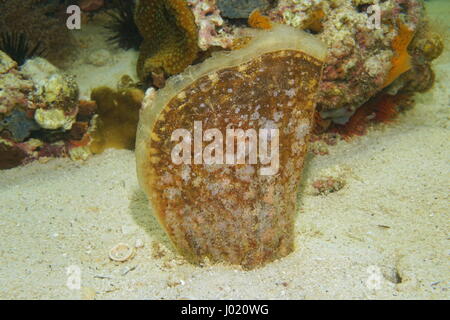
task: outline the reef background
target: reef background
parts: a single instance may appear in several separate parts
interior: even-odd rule
[[[377,126],[364,136],[330,146],[328,155],[310,157],[305,168],[296,223],[296,250],[290,255],[263,268],[247,272],[232,267],[219,265],[198,267],[188,264],[172,250],[165,235],[147,208],[147,202],[137,183],[134,152],[123,150],[110,150],[83,163],[74,162],[69,159],[56,159],[44,164],[35,162],[24,167],[0,171],[0,235],[2,242],[0,249],[0,298],[139,299],[265,299],[375,298],[379,299],[404,298],[449,299],[448,234],[450,229],[448,203],[448,179],[450,151],[449,102],[450,52],[447,47],[443,54],[433,62],[437,81],[429,92],[415,95],[416,104],[413,109],[401,114],[394,123]],[[98,31],[94,25],[76,40],[82,44],[92,44],[82,51],[68,72],[76,74],[82,98],[99,83],[115,85],[116,74],[128,73],[134,77],[134,52],[109,51]],[[430,19],[450,27],[448,0],[433,0],[426,3]],[[133,258],[123,263],[111,262],[108,257],[109,249],[121,242],[139,246]],[[73,265],[81,267],[81,290],[70,290],[67,286],[67,268]],[[330,179],[339,182],[341,189],[326,195],[317,193],[316,180]],[[367,284],[378,269],[381,273],[379,289],[372,289]]]

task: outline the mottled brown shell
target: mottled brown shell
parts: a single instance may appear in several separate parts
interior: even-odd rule
[[[146,190],[156,215],[178,250],[192,262],[201,262],[205,256],[214,261],[223,261],[252,268],[286,255],[293,250],[293,221],[296,210],[296,196],[313,119],[316,93],[320,78],[323,61],[299,50],[286,49],[267,52],[234,66],[219,68],[200,76],[171,97],[157,115],[150,131],[138,138],[138,173],[142,187]],[[177,165],[172,162],[171,152],[178,141],[171,141],[171,133],[182,127],[193,133],[194,121],[201,121],[204,130],[218,128],[225,138],[227,128],[253,129],[274,128],[279,129],[279,170],[274,175],[262,175],[260,171],[263,164],[212,164],[185,164]],[[203,142],[203,149],[210,142]]]

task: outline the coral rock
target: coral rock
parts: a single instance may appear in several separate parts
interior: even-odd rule
[[[22,67],[22,74],[32,79],[35,86],[34,95],[36,100],[45,106],[45,108],[40,108],[35,111],[35,120],[39,123],[42,128],[54,130],[57,129],[69,130],[75,121],[78,110],[78,87],[75,81],[70,77],[65,75],[57,68],[46,60],[42,58],[35,58],[27,61]]]
[[[200,49],[205,51],[212,47],[221,47],[227,49],[231,48],[234,41],[234,36],[232,33],[232,29],[227,26],[220,14],[220,11],[217,6],[215,0],[187,0],[190,7],[195,17],[195,21],[198,27],[198,45]]]
[[[442,37],[439,33],[431,31],[429,26],[426,26],[425,28],[418,30],[418,32],[414,38],[413,42],[411,45],[415,50],[424,55],[424,56],[428,61],[432,61],[441,55],[443,51],[444,47],[444,42]]]
[[[269,10],[268,14],[272,21],[286,24],[315,33],[328,47],[328,54],[319,93],[317,108],[322,118],[341,124],[349,120],[357,109],[387,86],[395,86],[397,91],[406,89],[408,84],[403,78],[413,74],[417,78],[421,77],[414,65],[423,63],[425,55],[432,57],[439,52],[440,44],[438,39],[417,44],[417,50],[412,50],[412,42],[408,53],[407,49],[412,37],[424,30],[425,13],[422,0],[387,0],[383,1],[361,0],[338,0],[334,1],[318,0],[279,0],[274,8]],[[368,10],[371,4],[379,4],[381,19],[379,26],[371,22],[375,15]],[[431,38],[428,34],[423,38]]]
[[[15,70],[5,74],[0,74],[0,114],[9,114],[14,108],[19,107],[26,107],[30,105],[32,106],[33,102],[28,99],[28,97],[34,89],[33,82],[25,79]]]
[[[251,12],[256,9],[265,9],[269,6],[270,2],[269,0],[217,0],[217,5],[221,12],[224,17],[231,18],[248,18]]]
[[[187,5],[186,0],[140,0],[136,8],[135,19],[139,31],[144,39],[140,48],[140,52],[137,67],[137,71],[139,78],[143,81],[147,80],[153,72],[158,74],[162,71],[169,75],[177,74],[183,71],[186,67],[192,63],[197,56],[198,48],[197,42],[198,38],[198,33],[194,15]]]
[[[12,69],[17,67],[17,63],[13,60],[5,53],[2,51],[0,51],[0,74],[2,74],[6,73]]]
[[[10,132],[14,141],[21,142],[30,135],[31,131],[40,129],[39,125],[32,119],[27,116],[25,112],[17,108],[12,111],[10,115],[6,116],[3,120],[0,121],[0,132],[6,130]]]
[[[5,140],[0,138],[0,170],[13,168],[22,164],[23,160],[27,157],[27,153],[17,146]]]
[[[0,137],[1,142],[0,151],[0,169],[9,168],[30,162],[37,159],[52,157],[70,156],[75,159],[86,159],[88,152],[87,146],[90,141],[88,125],[96,109],[95,102],[86,101],[78,103],[78,88],[72,78],[63,74],[54,66],[42,58],[30,59],[18,70],[16,62],[11,64],[11,60],[0,52],[0,66],[8,66],[0,76]]]
[[[294,215],[296,211],[296,197],[309,135],[313,125],[315,100],[326,50],[322,43],[312,36],[287,26],[278,26],[268,31],[254,30],[255,37],[246,47],[227,53],[218,53],[201,64],[191,67],[182,74],[169,80],[164,88],[158,91],[148,90],[141,113],[136,143],[137,170],[140,184],[146,193],[158,219],[179,251],[193,263],[201,262],[205,258],[241,265],[245,268],[254,268],[287,255],[294,249]],[[220,150],[230,129],[241,129],[254,137],[244,153],[238,152],[234,159],[234,149]],[[183,163],[173,158],[181,144],[173,136],[178,128],[185,134],[182,143],[187,143],[194,131],[194,140],[205,135],[206,144],[194,142],[194,151],[190,146],[183,150]],[[268,151],[268,143],[272,152],[270,166],[263,151]],[[250,160],[252,151],[260,151],[258,159]],[[259,132],[259,147],[255,144]],[[261,133],[271,131],[270,136]]]

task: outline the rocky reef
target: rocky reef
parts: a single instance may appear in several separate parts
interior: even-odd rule
[[[21,74],[25,77],[33,80],[34,85],[34,89],[32,93],[33,101],[43,107],[37,108],[34,113],[34,118],[41,128],[52,130],[62,129],[65,130],[70,130],[75,121],[78,110],[78,86],[72,78],[64,74],[46,60],[38,57],[27,61],[21,68]]]
[[[87,150],[83,149],[87,143],[88,129],[90,120],[94,113],[95,105],[78,101],[78,87],[72,78],[66,75],[53,65],[43,58],[36,58],[28,60],[21,68],[4,52],[0,51],[0,169],[8,169],[38,159],[43,161],[50,157],[70,156],[75,159],[84,158],[88,155]]]
[[[141,80],[158,88],[162,88],[167,77],[180,73],[188,66],[213,51],[239,48],[241,41],[246,38],[248,26],[241,21],[248,18],[248,25],[258,28],[269,28],[273,24],[285,24],[317,35],[329,48],[319,93],[318,110],[325,131],[332,123],[339,125],[346,124],[359,108],[378,96],[393,95],[428,90],[435,80],[430,64],[442,51],[443,43],[441,37],[429,27],[422,2],[418,0],[334,0],[330,1],[316,0],[239,1],[202,0],[168,1],[146,0],[140,1],[134,17],[144,41],[141,47],[137,70]],[[380,15],[380,26],[370,23],[373,13],[372,5],[378,6]]]
[[[415,92],[421,88],[412,88],[405,80],[410,77],[420,79],[429,87],[432,83],[429,76],[431,59],[427,58],[425,52],[410,45],[413,39],[423,37],[421,30],[427,29],[425,14],[422,2],[418,0],[390,0],[381,2],[368,0],[300,1],[282,1],[270,14],[274,20],[302,28],[311,28],[311,16],[321,13],[321,30],[311,31],[318,34],[319,38],[327,44],[329,50],[319,97],[318,108],[323,118],[328,118],[338,123],[345,123],[359,107],[386,87],[394,94],[403,89]],[[368,10],[370,5],[379,5],[381,18],[379,29],[368,23],[373,12]]]
[[[136,146],[136,158],[139,181],[147,195],[158,219],[179,251],[192,262],[199,263],[205,259],[241,265],[245,268],[253,268],[289,254],[293,249],[293,217],[296,210],[296,194],[307,149],[308,136],[313,126],[315,101],[326,51],[325,46],[312,36],[288,26],[278,26],[272,30],[255,32],[252,41],[241,49],[216,55],[200,64],[189,68],[182,74],[169,80],[165,88],[157,92],[152,88],[147,91],[139,124]],[[234,138],[246,145],[242,151],[234,148]],[[240,131],[242,135],[229,138],[230,131]],[[190,146],[193,137],[195,147]],[[226,140],[226,151],[222,148]]]
[[[124,48],[140,47],[136,70],[143,86],[164,87],[167,78],[179,74],[189,66],[200,62],[216,51],[231,51],[246,45],[253,28],[268,29],[281,24],[314,34],[327,45],[327,55],[318,94],[316,122],[320,132],[331,130],[347,135],[364,132],[363,125],[368,118],[386,119],[397,114],[400,105],[411,105],[410,98],[414,92],[425,91],[432,86],[435,77],[430,64],[444,50],[441,36],[430,28],[421,0],[277,0],[226,1],[216,0],[143,0],[131,3],[125,12],[126,1],[80,1],[86,15],[114,10],[115,19],[109,29],[114,32],[109,38]],[[29,140],[52,144],[49,154],[69,154],[73,141],[85,151],[83,158],[91,151],[98,153],[108,147],[133,148],[133,131],[137,121],[135,114],[143,94],[123,88],[109,91],[96,90],[94,102],[79,101],[75,81],[42,58],[32,59],[20,66],[2,53],[0,66],[2,86],[0,93],[1,137],[14,144],[23,143]],[[64,35],[53,30],[60,22],[58,16],[60,1],[25,1],[23,7],[14,12],[17,3],[10,0],[2,0],[0,4],[0,26],[11,29],[17,22],[15,17],[26,8],[34,10],[32,23],[19,30],[26,36],[27,47],[32,53],[41,40],[43,47],[66,47],[56,42]],[[96,66],[101,65],[113,55],[107,49],[93,52],[86,61]],[[380,10],[380,26],[375,29],[369,22],[372,12],[368,9],[373,5],[378,5]],[[128,95],[141,97],[135,101],[124,99],[124,106],[115,103]],[[38,25],[41,15],[50,15],[49,20]],[[125,131],[120,125],[122,120],[130,125]],[[95,134],[95,140],[90,151],[88,145],[92,143]],[[103,105],[96,112],[96,103]],[[48,53],[61,52],[65,50],[52,50]],[[35,150],[34,145],[25,150]],[[120,107],[111,110],[113,104]],[[349,128],[339,127],[347,123]]]
[[[230,50],[242,36],[243,26],[234,23],[234,19],[223,19],[227,16],[245,18],[250,9],[257,9],[274,23],[286,24],[317,35],[328,46],[328,53],[319,95],[318,109],[322,118],[341,124],[347,122],[357,109],[376,95],[388,90],[393,95],[403,91],[413,92],[426,90],[431,87],[434,80],[431,63],[442,51],[443,42],[439,35],[431,30],[428,24],[422,0],[387,0],[382,2],[375,0],[280,0],[264,6],[263,1],[246,1],[242,2],[211,0],[188,0],[195,15],[199,31],[199,46],[203,51],[215,46]],[[370,22],[373,14],[369,9],[371,5],[378,5],[380,10],[380,26],[375,28]],[[258,25],[258,20],[256,14],[249,24]]]

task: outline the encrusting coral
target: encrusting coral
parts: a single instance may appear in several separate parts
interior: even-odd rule
[[[186,0],[195,17],[195,21],[198,27],[198,45],[201,50],[206,51],[211,48],[218,47],[228,49],[233,46],[234,39],[233,30],[226,23],[222,17],[215,0]]]
[[[72,125],[75,121],[78,110],[78,87],[73,78],[63,73],[56,67],[43,58],[38,57],[29,60],[22,66],[21,73],[28,78],[33,79],[34,85],[34,89],[32,93],[35,101],[43,106],[36,108],[34,115],[35,119],[42,128],[54,130],[59,129],[70,130]]]
[[[39,159],[50,157],[70,156],[74,159],[85,159],[89,154],[85,148],[89,141],[88,130],[90,121],[95,111],[89,103],[78,101],[78,87],[71,77],[64,74],[58,69],[43,58],[35,58],[28,60],[19,71],[17,63],[0,50],[0,169],[7,169]]]
[[[137,73],[142,82],[152,78],[153,74],[158,74],[173,75],[181,72],[195,60],[199,49],[197,44],[198,38],[198,32],[194,16],[187,4],[186,0],[140,0],[137,5],[135,15],[135,21],[140,33],[143,38],[143,42],[140,48],[139,57],[137,64]]]

